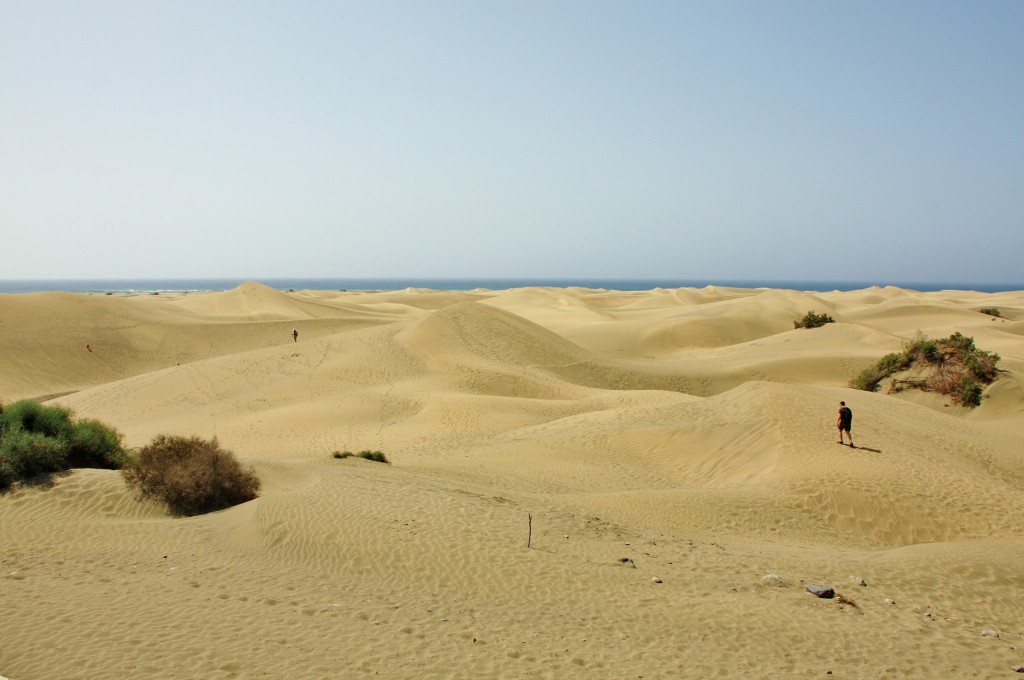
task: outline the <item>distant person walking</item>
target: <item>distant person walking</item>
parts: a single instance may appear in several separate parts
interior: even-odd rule
[[[297,329],[293,328],[292,332],[293,342],[297,342],[298,334],[298,333]]]
[[[854,443],[852,437],[852,410],[845,405],[845,401],[840,401],[840,406],[837,419],[837,425],[839,432],[839,439],[836,443],[844,444],[843,435],[844,431],[849,439],[849,446],[854,448]]]

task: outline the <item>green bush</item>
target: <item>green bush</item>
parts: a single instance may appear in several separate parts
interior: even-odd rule
[[[134,489],[141,498],[150,498],[163,502],[174,515],[195,515],[222,509],[251,500],[258,495],[260,481],[253,471],[244,469],[230,451],[221,448],[216,438],[209,441],[196,437],[189,438],[167,435],[158,435],[124,466],[123,475],[129,487]]]
[[[38,475],[55,473],[76,467],[117,468],[125,462],[125,452],[122,445],[122,436],[118,431],[95,420],[73,421],[71,410],[65,407],[44,405],[30,400],[23,400],[0,408],[0,490],[18,481],[27,480]]]
[[[835,321],[829,314],[822,314],[820,315],[813,311],[808,311],[802,319],[793,322],[795,328],[817,328],[829,323],[834,323]]]
[[[123,437],[120,432],[94,419],[88,419],[75,422],[69,440],[69,467],[83,467],[113,469],[120,469],[128,460],[127,453],[122,445]]]
[[[997,308],[982,308],[979,312],[995,317],[1002,317],[1000,310]]]
[[[947,338],[940,341],[944,346],[951,348],[956,351],[967,353],[972,353],[977,351],[973,338],[963,335],[959,332],[955,332]]]
[[[66,442],[62,439],[51,437],[41,433],[28,431],[17,427],[5,429],[0,444],[0,457],[12,481],[27,480],[42,474],[48,474],[69,469]]]
[[[0,431],[19,428],[29,432],[37,433],[52,437],[68,436],[72,428],[70,409],[59,406],[48,406],[32,400],[22,400],[7,406],[0,414]]]

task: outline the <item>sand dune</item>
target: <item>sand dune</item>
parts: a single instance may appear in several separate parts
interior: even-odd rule
[[[212,357],[230,355],[259,348],[276,347],[289,340],[292,328],[298,328],[301,338],[308,339],[420,317],[424,311],[412,306],[362,307],[333,303],[312,302],[251,282],[229,292],[198,295],[124,296],[56,294],[0,295],[0,374],[4,379],[1,398],[7,400],[69,393],[163,368],[182,365]]]
[[[506,291],[276,291],[252,282],[224,293],[149,296],[41,294],[0,296],[0,401],[43,395],[118,427],[134,447],[162,432],[216,437],[256,470],[264,485],[260,499],[211,515],[178,519],[129,495],[116,471],[75,470],[45,486],[20,487],[0,497],[3,625],[0,674],[18,680],[53,678],[292,677],[338,678],[793,677],[1008,677],[1024,659],[1019,599],[1024,585],[1024,461],[1019,432],[1024,416],[1024,293],[922,292],[889,287],[826,292],[711,287],[633,292],[528,287]],[[974,411],[956,407],[936,395],[864,393],[846,387],[852,376],[920,331],[936,336],[960,331],[1001,356],[1002,374]],[[836,445],[835,412],[839,399],[854,407],[856,448]],[[393,465],[331,458],[333,450],[383,449]],[[809,310],[831,314],[838,323],[807,331],[791,324]],[[803,590],[808,583],[830,584],[857,604],[817,599]],[[998,307],[1001,319],[979,312]]]

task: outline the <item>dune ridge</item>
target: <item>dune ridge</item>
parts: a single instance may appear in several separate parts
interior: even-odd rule
[[[1001,677],[1024,660],[1024,624],[1017,605],[1024,583],[1024,451],[1018,442],[1024,403],[1024,293],[916,292],[891,287],[827,292],[715,287],[627,292],[578,288],[523,288],[504,291],[277,291],[253,282],[224,293],[140,295],[0,294],[0,402],[42,396],[121,429],[131,447],[162,433],[215,436],[261,476],[263,493],[250,503],[200,517],[176,518],[131,496],[115,471],[80,470],[0,495],[3,624],[0,674],[18,680],[53,678],[289,677],[434,677],[813,677]],[[936,337],[958,331],[1002,356],[1000,375],[976,410],[952,406],[935,395],[864,393],[845,386],[858,372],[921,331]],[[856,448],[836,445],[835,412],[840,399],[853,406]],[[793,329],[793,321],[810,310],[831,314],[837,322],[818,329]],[[832,585],[856,604],[814,598],[803,589],[814,582]],[[385,450],[391,465],[330,456],[345,450]]]

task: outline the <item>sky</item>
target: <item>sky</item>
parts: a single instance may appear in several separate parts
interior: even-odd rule
[[[1024,255],[1024,1],[709,1],[699,2],[507,1],[110,1],[0,0],[0,279],[177,277],[505,277],[1022,282]]]

